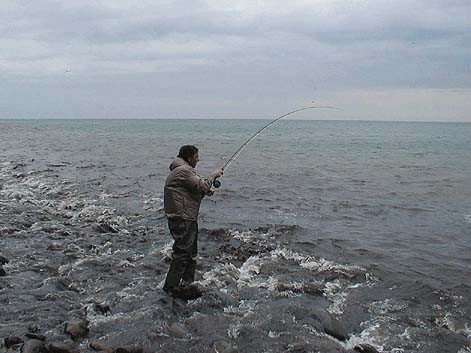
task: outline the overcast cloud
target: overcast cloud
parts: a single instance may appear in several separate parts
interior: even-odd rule
[[[406,1],[402,0],[302,1],[211,0],[203,1],[126,1],[120,0],[84,1],[53,1],[49,0],[13,1],[3,0],[0,9],[0,117],[106,118],[199,117],[267,118],[310,103],[313,99],[320,104],[332,104],[344,108],[341,112],[306,113],[306,118],[331,119],[471,121],[471,0],[446,0]]]

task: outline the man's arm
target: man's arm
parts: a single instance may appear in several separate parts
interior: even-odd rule
[[[219,177],[223,174],[222,170],[218,169],[214,170],[209,176],[208,178],[202,178],[196,174],[194,170],[185,169],[183,177],[183,183],[184,187],[190,190],[200,191],[199,192],[205,195],[212,195],[212,189],[211,191],[212,184],[215,178]]]

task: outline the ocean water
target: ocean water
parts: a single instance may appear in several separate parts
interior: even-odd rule
[[[268,122],[262,120],[0,120],[0,254],[11,261],[2,266],[7,275],[0,278],[0,338],[23,334],[34,325],[51,340],[66,342],[62,324],[73,319],[88,319],[91,334],[77,345],[86,352],[89,339],[100,339],[112,346],[136,344],[157,352],[222,352],[221,346],[244,352],[279,352],[290,351],[351,352],[360,344],[369,344],[381,352],[471,352],[471,123],[364,122],[350,121],[305,121],[288,119],[275,124],[254,140],[225,171],[220,189],[210,198],[205,198],[201,208],[198,282],[207,292],[202,298],[186,303],[170,303],[160,288],[166,272],[171,243],[162,207],[163,187],[170,163],[182,144],[196,144],[201,151],[197,172],[202,176],[219,166],[254,132]],[[348,338],[334,337],[318,310],[336,322]],[[109,303],[112,312],[104,315],[94,309],[96,303]],[[184,334],[175,334],[174,326],[178,325]]]

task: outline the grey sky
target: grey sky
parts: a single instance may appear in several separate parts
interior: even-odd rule
[[[113,0],[91,1],[15,1],[3,0],[0,9],[0,117],[215,117],[270,117],[310,103],[314,99],[320,104],[332,104],[344,108],[341,112],[309,112],[303,117],[318,119],[343,119],[471,121],[471,0],[445,0],[409,1],[400,0],[304,1],[209,0],[205,1],[127,1]]]

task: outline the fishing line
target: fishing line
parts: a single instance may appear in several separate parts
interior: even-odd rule
[[[269,123],[264,126],[256,132],[238,148],[222,167],[221,170],[223,171],[228,168],[231,164],[239,155],[245,148],[249,143],[270,126],[280,120],[288,116],[296,113],[302,111],[310,109],[327,109],[342,110],[336,107],[330,106],[309,106],[307,107],[299,108],[284,114],[276,118]],[[221,185],[221,182],[216,178],[213,182],[214,187],[218,189]]]

